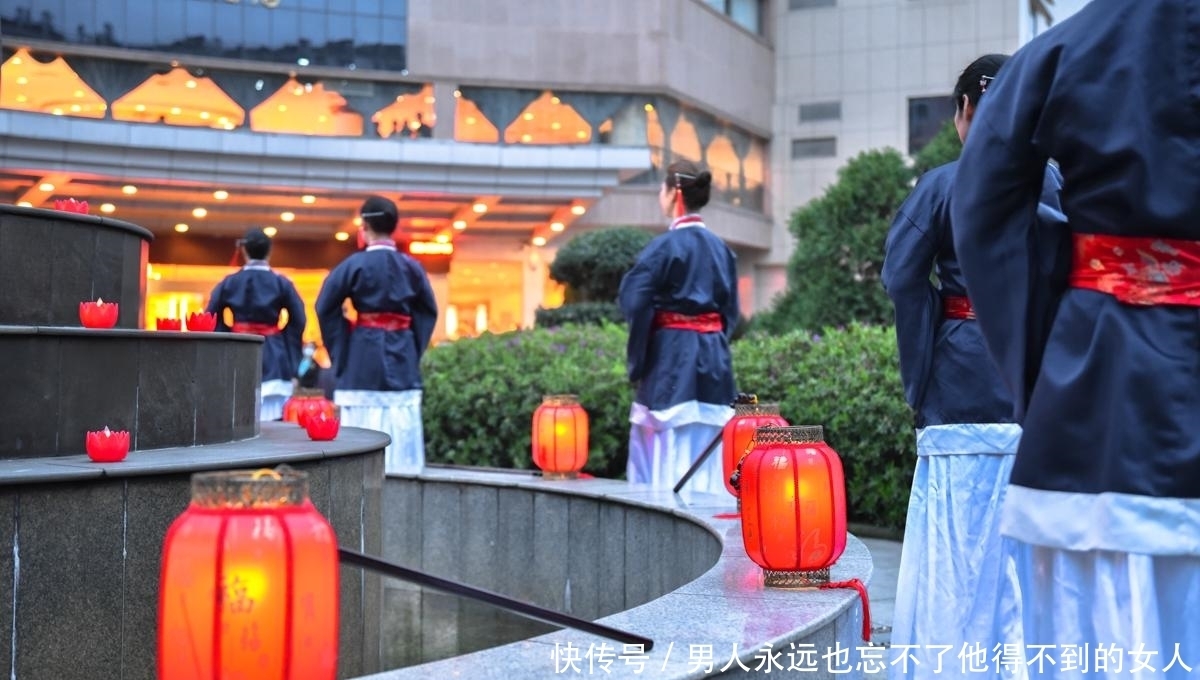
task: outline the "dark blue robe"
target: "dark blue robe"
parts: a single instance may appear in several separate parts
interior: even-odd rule
[[[1094,548],[1155,554],[1200,554],[1195,517],[1200,486],[1200,309],[1188,306],[1132,306],[1103,293],[1066,287],[1066,261],[1031,233],[1046,159],[1055,158],[1065,179],[1061,203],[1072,233],[1200,240],[1200,34],[1200,0],[1094,0],[1074,16],[1035,39],[1006,63],[981,103],[963,153],[951,208],[955,247],[988,345],[1024,406],[1022,438],[1012,474],[1012,485],[1040,493],[1025,493],[1024,499],[1054,500],[1058,508],[1041,504],[1013,521],[1011,534],[1028,542],[1076,550]]]
[[[373,246],[350,256],[333,270],[323,283],[316,305],[323,340],[329,351],[337,377],[337,390],[401,391],[421,389],[420,360],[432,337],[437,321],[437,304],[426,272],[415,259],[390,247]],[[357,312],[388,312],[411,316],[411,328],[399,331],[359,327],[352,330],[343,313],[343,304],[349,298]]]
[[[953,246],[950,219],[951,194],[958,164],[956,160],[925,173],[899,210],[887,237],[882,282],[894,305],[901,375],[907,401],[916,413],[916,427],[948,424],[1013,422],[1013,400],[990,357],[977,321],[944,318],[942,297],[968,297],[963,277]],[[1060,229],[1058,198],[1061,180],[1055,167],[1047,165],[1043,189],[1043,229]],[[930,273],[936,274],[937,284],[931,281]]]
[[[217,317],[217,331],[230,331],[231,327],[225,324],[224,309],[230,309],[235,322],[277,325],[282,309],[288,311],[288,322],[278,334],[265,336],[262,348],[262,383],[277,380],[290,381],[296,378],[299,365],[302,359],[302,339],[307,320],[303,302],[291,281],[285,277],[270,270],[265,262],[251,261],[240,271],[226,277],[213,290],[206,310]]]
[[[692,401],[726,406],[733,402],[736,393],[729,342],[739,319],[736,261],[734,255],[721,239],[702,226],[682,226],[657,236],[639,255],[635,265],[623,278],[619,293],[619,304],[628,323],[627,366],[629,379],[637,384],[636,401],[655,412]],[[699,333],[691,330],[653,329],[653,321],[656,310],[692,315],[716,311],[722,319],[723,331],[718,333]]]

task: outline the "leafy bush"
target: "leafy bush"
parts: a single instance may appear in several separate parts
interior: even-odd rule
[[[535,315],[535,325],[539,328],[548,328],[572,324],[587,324],[600,325],[605,323],[624,324],[625,320],[619,306],[614,302],[584,302],[565,304],[556,308],[537,308]]]
[[[863,152],[838,171],[838,180],[820,197],[794,213],[790,227],[798,242],[788,267],[788,289],[779,307],[789,318],[779,325],[792,328],[813,329],[852,323],[884,324],[892,321],[892,306],[881,285],[880,278],[886,236],[897,209],[910,191],[913,172],[898,151],[887,149]]]
[[[946,164],[959,158],[962,148],[962,144],[952,120],[947,122],[928,144],[919,151],[914,158],[914,176],[918,177],[933,168]]]
[[[573,326],[484,335],[437,346],[425,353],[422,368],[424,379],[423,411],[427,457],[430,462],[527,469],[531,467],[531,417],[545,394],[577,394],[589,415],[591,453],[586,471],[600,476],[621,477],[625,469],[629,406],[633,396],[625,373],[625,331],[617,325]]]
[[[623,477],[627,457],[628,415],[633,396],[624,371],[625,331],[617,325],[538,329],[462,340],[432,348],[425,356],[424,422],[428,461],[469,465],[530,468],[531,418],[544,393],[577,393],[589,414],[591,453],[587,471],[600,476]],[[827,440],[844,458],[850,519],[891,528],[903,527],[910,488],[915,446],[911,418],[901,387],[892,328],[852,325],[843,330],[828,330],[819,338],[798,332],[774,336],[753,332],[732,345],[739,389],[758,394],[762,401],[780,402],[785,416],[795,424],[824,424]]]
[[[621,280],[626,272],[633,266],[639,253],[654,237],[652,233],[633,227],[615,227],[583,233],[567,242],[557,253],[549,268],[550,278],[568,287],[568,303],[616,301]]]
[[[894,331],[891,327],[851,324],[843,330],[829,329],[819,336],[796,331],[781,335],[754,334],[734,345],[734,366],[740,391],[756,393],[762,402],[779,402],[784,417],[794,424],[823,424],[827,443],[841,454],[845,470],[850,520],[891,528],[903,528],[915,459],[915,443],[911,412],[902,394]]]

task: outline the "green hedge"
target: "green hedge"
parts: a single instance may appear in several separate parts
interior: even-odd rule
[[[529,468],[531,416],[544,393],[578,393],[590,416],[591,454],[587,471],[600,476],[622,477],[625,465],[629,408],[633,395],[624,372],[625,330],[616,325],[537,329],[461,340],[431,349],[424,359],[425,389],[423,410],[428,461],[468,465]],[[894,336],[892,328],[852,325],[842,330],[828,330],[820,337],[797,332],[776,336],[753,333],[734,343],[733,352],[739,390],[757,393],[762,401],[780,401],[784,416],[794,423],[825,425],[827,442],[842,455],[846,472],[851,520],[891,528],[902,528],[915,458],[912,419],[899,382]]]
[[[614,302],[583,302],[566,304],[555,308],[538,308],[535,313],[535,325],[539,328],[546,328],[562,326],[572,324],[586,324],[601,325],[605,323],[622,324],[625,320],[618,304]]]

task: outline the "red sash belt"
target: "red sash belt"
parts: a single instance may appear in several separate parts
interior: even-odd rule
[[[943,309],[943,315],[945,319],[962,320],[972,320],[976,318],[971,302],[967,297],[959,296],[947,296],[942,299]]]
[[[399,313],[385,312],[359,312],[355,326],[359,328],[372,328],[387,331],[401,331],[410,329],[412,320],[411,316]]]
[[[1074,258],[1069,283],[1072,287],[1093,290],[1111,295],[1123,303],[1141,305],[1177,305],[1200,306],[1200,241],[1140,237],[1076,234],[1074,238]]]
[[[670,311],[656,310],[652,326],[657,329],[662,328],[693,331],[701,333],[717,333],[723,330],[722,318],[718,312],[709,312],[696,315],[688,315]]]
[[[243,322],[235,322],[232,326],[231,330],[235,333],[240,333],[255,334],[263,336],[272,336],[281,332],[278,326],[274,324]]]

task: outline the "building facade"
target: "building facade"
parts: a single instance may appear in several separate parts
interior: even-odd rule
[[[948,96],[958,71],[979,53],[1015,50],[1029,12],[1027,0],[628,0],[598,3],[528,0],[0,0],[0,200],[47,208],[58,198],[88,199],[93,211],[145,225],[157,235],[151,250],[147,320],[198,307],[229,266],[235,239],[250,226],[266,227],[276,241],[273,264],[289,272],[310,304],[327,269],[355,248],[355,209],[367,194],[380,193],[399,202],[406,245],[430,270],[443,313],[440,339],[529,326],[537,307],[557,305],[562,293],[546,274],[556,247],[574,233],[615,224],[663,229],[656,197],[663,167],[676,157],[703,162],[713,170],[715,191],[707,222],[738,252],[744,308],[764,308],[784,286],[784,265],[793,248],[787,217],[834,180],[837,168],[860,151],[885,145],[914,152],[954,110]]]

